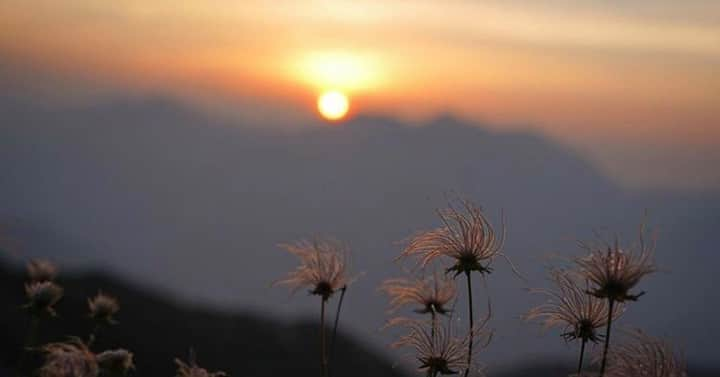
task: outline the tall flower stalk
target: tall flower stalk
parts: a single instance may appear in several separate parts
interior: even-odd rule
[[[560,335],[567,341],[580,340],[580,350],[577,370],[578,376],[582,371],[585,349],[587,342],[598,343],[602,337],[597,331],[608,324],[607,316],[608,306],[607,300],[586,294],[587,284],[581,284],[577,276],[567,271],[553,268],[550,272],[550,278],[555,288],[551,290],[545,289],[532,289],[531,292],[544,295],[548,298],[546,302],[531,309],[523,318],[527,320],[539,320],[545,328],[560,327],[564,332]],[[622,312],[622,306],[615,306],[613,310],[612,318],[617,318]]]
[[[18,373],[22,374],[27,356],[27,350],[35,345],[39,330],[41,318],[46,317],[54,317],[56,314],[54,307],[63,297],[63,288],[58,285],[53,281],[57,275],[57,267],[49,261],[43,260],[31,260],[27,265],[28,282],[25,285],[25,291],[28,302],[22,307],[27,310],[30,316],[30,323],[25,342],[23,351],[18,364]]]
[[[581,243],[582,247],[589,251],[589,255],[575,260],[580,272],[593,285],[587,293],[602,299],[606,299],[608,303],[606,331],[600,370],[600,377],[604,376],[610,342],[613,314],[616,304],[628,301],[637,301],[645,292],[634,294],[630,293],[631,289],[635,287],[644,276],[657,271],[653,261],[654,241],[649,243],[645,242],[645,226],[641,225],[639,235],[639,243],[625,248],[620,247],[617,237],[612,245],[604,244],[605,252],[602,248]]]
[[[467,358],[468,363],[472,362],[473,333],[474,321],[471,273],[478,272],[484,276],[492,271],[491,264],[497,256],[507,257],[502,253],[506,232],[504,218],[499,234],[483,213],[481,208],[466,200],[461,200],[459,206],[454,206],[451,202],[447,208],[438,211],[442,226],[432,230],[421,232],[410,238],[400,257],[418,256],[423,267],[434,260],[443,257],[451,258],[455,263],[445,271],[452,274],[456,277],[461,274],[465,275],[467,284],[470,338],[468,343]],[[466,369],[465,376],[469,373]]]
[[[343,286],[340,290],[340,296],[337,307],[333,329],[330,347],[331,348],[330,361],[331,362],[335,361],[334,360],[336,345],[337,332],[339,324],[340,317],[342,306],[346,292],[347,292],[347,286]]]
[[[290,244],[281,244],[280,247],[299,258],[301,263],[295,270],[290,272],[285,279],[279,280],[274,284],[288,285],[293,293],[302,288],[308,288],[311,295],[316,295],[320,297],[320,360],[322,377],[328,377],[328,362],[326,346],[325,325],[325,310],[327,301],[336,291],[346,288],[351,281],[347,272],[348,264],[347,257],[348,251],[345,245],[333,239],[315,239],[311,241],[303,240]]]
[[[114,316],[119,310],[119,304],[117,299],[101,292],[98,292],[98,294],[92,298],[88,299],[89,317],[93,323],[93,328],[88,338],[87,346],[91,347],[95,341],[99,330],[103,326],[110,326],[118,323]]]

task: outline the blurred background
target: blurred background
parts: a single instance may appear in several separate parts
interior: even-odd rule
[[[647,294],[620,319],[620,326],[641,328],[682,348],[695,375],[716,374],[720,307],[716,295],[720,214],[720,3],[711,0],[608,2],[596,1],[329,1],[178,1],[4,0],[0,4],[0,211],[5,302],[2,309],[3,367],[11,371],[24,338],[22,266],[31,257],[45,257],[61,265],[66,294],[57,318],[43,332],[48,339],[81,330],[85,298],[101,288],[121,299],[120,325],[108,331],[106,342],[136,350],[137,375],[173,373],[172,359],[194,346],[204,367],[251,375],[317,374],[314,340],[318,300],[269,286],[297,264],[277,244],[315,235],[335,236],[352,246],[352,269],[364,275],[347,290],[336,373],[346,376],[412,374],[412,362],[387,347],[396,334],[379,331],[388,317],[386,300],[376,289],[384,279],[402,275],[402,267],[393,261],[402,247],[397,243],[416,231],[439,225],[434,211],[456,195],[481,204],[495,223],[503,210],[509,226],[505,251],[528,281],[519,280],[501,260],[476,297],[493,299],[495,339],[479,356],[490,375],[518,376],[531,369],[536,375],[571,372],[577,346],[519,317],[543,299],[527,294],[526,287],[546,286],[545,269],[554,254],[569,257],[582,254],[575,241],[591,239],[596,229],[632,242],[644,217],[658,233],[656,260],[661,270],[640,283]]]

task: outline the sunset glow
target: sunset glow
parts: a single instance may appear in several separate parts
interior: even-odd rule
[[[419,122],[446,111],[501,131],[527,128],[585,151],[606,170],[632,180],[637,176],[624,162],[633,152],[644,158],[658,156],[653,166],[681,163],[682,157],[662,151],[699,148],[704,151],[718,151],[720,115],[717,104],[720,87],[720,28],[714,15],[720,14],[720,3],[711,0],[607,5],[602,2],[535,2],[524,0],[475,2],[436,2],[421,0],[385,3],[373,1],[301,1],[274,3],[253,0],[238,2],[189,0],[179,6],[170,0],[107,2],[80,0],[53,2],[38,0],[9,0],[0,2],[3,31],[0,35],[0,54],[8,67],[32,67],[37,71],[106,88],[167,94],[194,102],[233,109],[245,117],[287,117],[275,123],[288,123],[299,115],[315,118],[317,94],[336,89],[353,99],[353,112],[383,114]],[[44,89],[54,80],[38,80],[37,87],[65,100],[58,90]],[[696,175],[661,179],[670,184],[693,181]],[[244,110],[257,108],[257,100],[269,108],[262,115]],[[641,154],[635,143],[649,143],[657,147]],[[615,145],[618,149],[600,148],[598,141]],[[664,169],[657,169],[658,178],[667,174]],[[690,152],[686,161],[699,158]]]
[[[356,92],[377,89],[380,84],[380,66],[378,62],[366,56],[344,52],[325,52],[321,53],[311,53],[298,59],[296,63],[296,76],[299,81],[309,86],[324,90],[331,88]]]

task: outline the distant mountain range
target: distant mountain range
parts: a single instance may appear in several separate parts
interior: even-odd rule
[[[482,205],[496,224],[503,208],[509,225],[506,252],[528,280],[528,284],[516,278],[502,261],[489,278],[489,291],[479,290],[479,297],[492,296],[496,337],[483,356],[494,370],[525,360],[550,360],[575,354],[552,332],[543,335],[535,325],[523,323],[518,317],[540,300],[527,294],[524,287],[541,285],[548,254],[576,255],[575,238],[592,238],[592,230],[606,226],[629,240],[648,209],[650,223],[659,229],[657,261],[663,271],[641,283],[648,294],[631,307],[619,325],[642,327],[651,333],[669,337],[684,347],[691,362],[714,363],[720,305],[705,295],[718,281],[715,269],[720,259],[715,251],[720,241],[720,195],[713,193],[624,190],[608,180],[578,154],[533,133],[496,133],[446,114],[424,124],[409,124],[387,117],[360,116],[338,127],[319,126],[284,132],[222,120],[163,98],[100,98],[95,104],[60,108],[6,95],[0,98],[0,213],[6,232],[19,245],[10,255],[14,261],[37,255],[53,258],[67,268],[101,268],[129,280],[199,304],[263,314],[271,321],[315,317],[315,304],[301,295],[289,299],[286,291],[268,286],[296,263],[274,245],[314,234],[334,235],[353,246],[353,268],[366,274],[348,291],[347,332],[378,351],[392,340],[378,330],[387,317],[385,300],[375,289],[383,279],[397,275],[402,269],[391,262],[398,252],[398,242],[419,229],[437,225],[433,210],[457,193]],[[180,353],[188,344],[181,343],[171,351]],[[227,366],[207,354],[207,362]]]

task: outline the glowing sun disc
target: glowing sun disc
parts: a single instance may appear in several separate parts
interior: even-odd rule
[[[347,114],[349,107],[349,102],[346,95],[337,91],[327,91],[320,95],[317,102],[318,110],[323,117],[329,120],[338,120],[342,118]]]

